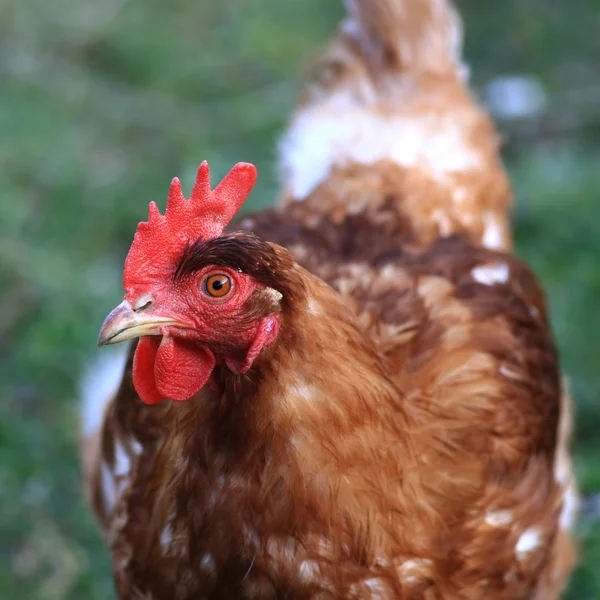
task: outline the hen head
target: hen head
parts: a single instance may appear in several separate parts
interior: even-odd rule
[[[172,180],[165,214],[161,215],[155,203],[150,203],[148,221],[139,224],[124,267],[125,300],[106,317],[99,336],[99,345],[116,343],[140,336],[133,363],[133,382],[142,401],[150,405],[165,399],[184,401],[192,398],[208,381],[217,363],[222,361],[232,372],[240,374],[246,372],[262,349],[274,341],[279,329],[279,303],[282,296],[273,286],[273,264],[276,260],[274,248],[249,234],[223,234],[223,230],[245,201],[256,180],[256,169],[252,164],[238,163],[215,189],[211,191],[208,165],[205,161],[200,167],[190,200],[185,199],[178,178]]]

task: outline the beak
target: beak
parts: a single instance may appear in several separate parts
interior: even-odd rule
[[[170,318],[158,316],[148,312],[140,312],[133,310],[129,302],[125,299],[121,304],[116,307],[106,318],[101,328],[98,339],[98,346],[118,343],[137,337],[156,335],[162,335],[160,329],[165,326],[174,325],[185,327],[185,324]]]

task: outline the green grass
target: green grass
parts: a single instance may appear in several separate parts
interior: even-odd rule
[[[0,507],[0,598],[96,600],[113,597],[109,560],[80,494],[80,473],[76,450],[77,382],[88,360],[98,354],[94,344],[101,320],[120,298],[122,264],[135,227],[153,198],[163,205],[170,179],[179,174],[188,191],[198,162],[209,159],[216,180],[238,159],[257,163],[261,176],[249,209],[271,204],[276,191],[274,176],[275,141],[294,103],[300,64],[324,41],[342,12],[337,0],[224,0],[220,2],[181,0],[31,1],[7,0],[0,5]],[[556,334],[577,401],[578,431],[575,450],[577,469],[585,494],[600,492],[600,406],[595,398],[600,386],[600,284],[598,218],[594,217],[600,186],[596,130],[510,147],[507,159],[516,184],[518,205],[515,220],[519,252],[535,267],[548,291]],[[477,83],[516,67],[539,73],[550,91],[593,82],[600,50],[586,30],[593,21],[594,0],[554,2],[550,11],[539,3],[506,2],[491,9],[473,0],[465,0],[469,35],[467,49]],[[587,517],[580,524],[584,562],[574,577],[569,599],[600,598],[600,521]]]

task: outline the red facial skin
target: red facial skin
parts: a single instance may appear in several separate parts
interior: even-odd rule
[[[142,295],[129,293],[124,297],[133,305],[148,294],[152,294],[154,301],[151,307],[152,315],[176,320],[186,326],[165,326],[160,328],[161,336],[144,337],[139,342],[134,360],[133,371],[134,384],[142,400],[149,405],[167,398],[174,400],[186,400],[192,397],[208,382],[217,361],[222,360],[232,372],[241,374],[247,371],[260,351],[277,337],[279,320],[276,314],[259,320],[249,321],[246,317],[244,308],[248,299],[256,289],[265,288],[249,276],[224,267],[208,266],[194,276],[176,284],[171,278],[160,278],[151,285],[146,285]],[[211,297],[202,284],[209,277],[220,274],[228,276],[232,284],[229,292],[223,297]]]

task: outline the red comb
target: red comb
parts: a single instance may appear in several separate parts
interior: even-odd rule
[[[155,202],[150,202],[148,221],[139,223],[133,242],[126,260],[124,274],[124,284],[128,293],[133,291],[130,287],[145,283],[155,276],[164,276],[177,261],[186,245],[199,239],[212,239],[218,237],[243,204],[255,183],[257,174],[255,166],[248,163],[237,163],[213,191],[210,186],[210,174],[208,165],[205,160],[199,167],[195,183],[189,201],[184,197],[179,179],[175,177],[171,182],[165,214],[161,215]]]

